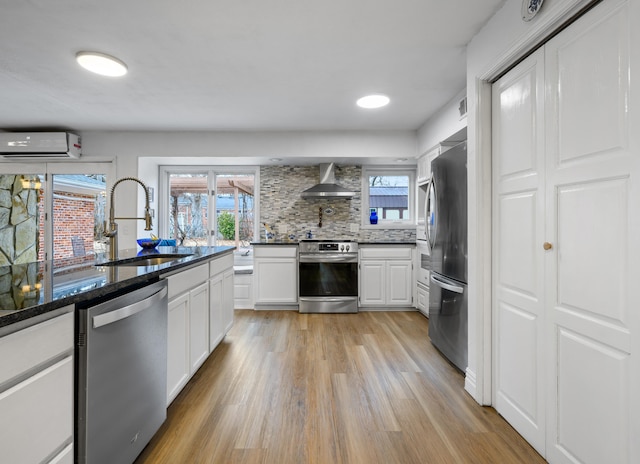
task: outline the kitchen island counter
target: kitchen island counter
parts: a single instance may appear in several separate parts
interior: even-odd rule
[[[158,254],[179,254],[190,255],[166,263],[146,266],[100,265],[108,261],[104,254],[90,255],[82,257],[9,265],[0,267],[0,336],[20,329],[40,319],[47,317],[47,313],[71,304],[98,298],[106,298],[159,280],[162,275],[169,274],[210,259],[232,253],[235,247],[223,246],[219,247],[158,247],[157,252],[140,252],[136,249],[120,250],[118,259],[122,260],[144,255],[153,257]]]

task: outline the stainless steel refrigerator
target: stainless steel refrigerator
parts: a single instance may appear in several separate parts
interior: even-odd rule
[[[467,326],[467,299],[467,163],[466,142],[462,142],[443,153],[432,161],[431,166],[432,176],[427,195],[426,208],[427,237],[431,250],[431,268],[429,303],[429,336],[434,346],[457,367],[464,372],[467,366]]]

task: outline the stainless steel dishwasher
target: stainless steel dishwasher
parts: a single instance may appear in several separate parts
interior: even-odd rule
[[[167,315],[167,281],[160,281],[104,302],[90,302],[76,308],[76,427],[75,433],[76,462],[92,464],[129,464],[133,462],[166,419]]]

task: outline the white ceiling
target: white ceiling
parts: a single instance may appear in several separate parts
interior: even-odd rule
[[[327,0],[316,2],[304,0],[19,0],[2,2],[0,9],[0,130],[269,130],[414,130],[465,87],[465,45],[505,0]],[[83,49],[116,55],[129,66],[129,74],[120,78],[106,78],[90,74],[75,63],[75,54]],[[364,110],[355,106],[356,98],[375,91],[390,95],[391,105],[380,110]]]

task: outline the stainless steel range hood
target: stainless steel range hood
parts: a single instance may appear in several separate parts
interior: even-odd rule
[[[302,192],[301,197],[306,199],[319,198],[343,198],[348,199],[353,197],[356,193],[345,188],[335,183],[335,163],[324,163],[319,165],[320,171],[320,183]]]

